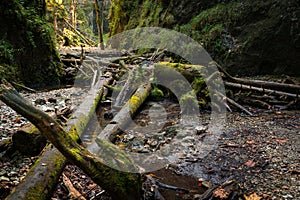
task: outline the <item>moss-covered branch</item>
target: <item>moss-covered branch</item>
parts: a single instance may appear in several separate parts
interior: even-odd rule
[[[102,187],[111,195],[113,199],[140,199],[141,180],[139,175],[135,174],[131,174],[115,170],[103,164],[103,160],[101,158],[97,158],[86,149],[80,145],[74,140],[74,136],[69,135],[55,120],[43,112],[37,109],[26,101],[9,83],[5,82],[1,83],[0,99],[9,106],[34,124],[45,136],[66,158],[79,167],[87,174],[98,184]]]

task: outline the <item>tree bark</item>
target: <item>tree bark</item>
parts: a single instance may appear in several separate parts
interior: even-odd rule
[[[140,199],[141,195],[141,180],[139,174],[131,174],[123,172],[110,168],[103,164],[103,160],[101,158],[97,158],[86,149],[75,141],[79,139],[76,128],[70,135],[53,119],[43,112],[37,109],[26,101],[11,85],[5,82],[1,86],[0,95],[0,99],[9,106],[34,124],[57,149],[68,159],[74,164],[78,166],[98,184],[110,194],[113,199]],[[115,160],[116,165],[120,165],[125,168],[131,167],[135,167],[132,163]],[[111,144],[107,144],[107,148],[117,148]]]
[[[94,0],[96,15],[96,21],[98,33],[100,47],[103,51],[104,50],[103,37],[102,25],[100,17],[100,10],[98,0]]]

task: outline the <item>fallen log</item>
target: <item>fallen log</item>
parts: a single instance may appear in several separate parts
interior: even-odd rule
[[[277,90],[294,93],[298,95],[299,95],[300,91],[300,85],[291,84],[281,83],[269,81],[255,80],[251,80],[243,78],[237,78],[232,76],[221,67],[218,63],[214,62],[211,63],[218,67],[219,71],[223,73],[225,76],[225,77],[234,82],[246,85],[249,85],[258,87],[262,87],[268,89]]]
[[[113,119],[110,124],[107,125],[104,129],[99,135],[96,141],[103,140],[107,141],[112,142],[114,141],[116,136],[120,131],[125,129],[129,122],[146,99],[149,95],[151,91],[152,87],[151,83],[145,85],[141,85],[137,90],[121,109]]]
[[[65,165],[66,159],[59,151],[51,145],[46,146],[38,159],[35,164],[30,170],[23,181],[17,186],[7,198],[12,200],[17,199],[26,199],[31,198],[42,200],[48,199],[52,194],[53,190],[54,190],[59,179],[59,177]],[[92,117],[97,106],[98,102],[102,95],[102,89],[104,83],[105,85],[107,80],[97,83],[82,105],[77,110],[73,115],[71,120],[69,121],[66,129],[70,131],[74,131],[74,128],[80,134],[89,121]]]
[[[262,88],[257,87],[253,87],[249,85],[246,85],[238,83],[234,83],[225,81],[224,83],[226,87],[227,86],[233,88],[237,88],[245,90],[249,90],[261,92],[279,96],[287,96],[295,98],[299,98],[299,94],[296,94],[290,93],[274,90]]]
[[[79,167],[97,183],[109,193],[113,199],[140,199],[141,183],[140,175],[121,172],[104,165],[101,158],[97,158],[86,149],[76,142],[79,138],[77,132],[81,127],[77,127],[69,134],[53,119],[43,112],[37,109],[26,101],[12,86],[5,81],[1,84],[0,97],[1,100],[13,109],[33,123],[58,150],[71,162]],[[121,160],[123,161],[115,160],[116,165],[122,165],[123,168],[130,168],[135,167],[130,161],[129,159],[125,160]],[[107,144],[108,148],[113,147]]]
[[[205,66],[199,65],[183,64],[179,63],[161,62],[155,64],[155,70],[156,75],[155,77],[159,79],[161,77],[158,75],[162,74],[165,76],[162,78],[166,78],[165,74],[172,74],[174,73],[174,69],[180,73],[190,82],[194,81],[195,77],[203,77],[203,76],[206,71],[206,70]],[[175,77],[171,76],[170,75],[171,80],[169,81],[174,81],[173,78]],[[164,70],[163,72],[158,70]]]

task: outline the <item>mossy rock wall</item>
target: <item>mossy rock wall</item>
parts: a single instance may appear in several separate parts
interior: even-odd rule
[[[213,58],[215,60],[221,64],[232,74],[247,75],[270,74],[277,74],[300,75],[299,65],[300,63],[300,33],[300,9],[298,1],[286,0],[281,1],[273,0],[218,0],[213,1],[209,0],[198,1],[194,0],[173,0],[169,1],[161,0],[143,0],[135,1],[113,0],[111,11],[111,35],[130,29],[137,27],[152,26],[156,26],[174,29],[190,36],[203,45]]]
[[[18,80],[31,87],[41,87],[49,85],[55,85],[59,84],[59,78],[61,71],[61,65],[59,61],[59,57],[56,49],[53,37],[53,31],[51,25],[48,25],[45,19],[45,1],[41,0],[32,1],[2,0],[0,4],[0,47],[1,51],[0,56],[0,77],[15,81]]]

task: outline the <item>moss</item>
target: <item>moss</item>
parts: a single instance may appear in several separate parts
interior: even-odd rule
[[[198,15],[191,19],[190,22],[184,25],[175,27],[175,30],[179,31],[190,36],[204,46],[212,55],[214,57],[218,56],[219,58],[224,60],[236,55],[239,51],[238,47],[243,44],[238,44],[232,40],[232,36],[230,32],[231,28],[243,17],[243,4],[239,2],[232,2],[230,3],[222,3],[218,4],[211,8],[203,11]]]
[[[192,84],[192,87],[195,91],[197,93],[201,91],[206,88],[206,84],[204,79],[200,77],[196,77]]]
[[[164,98],[164,94],[162,90],[161,90],[157,87],[153,87],[155,88],[151,90],[150,94],[150,98],[155,101],[159,101],[163,99]]]
[[[0,65],[8,68],[12,66],[16,67],[18,72],[14,74],[26,85],[33,87],[38,87],[44,85],[57,85],[62,66],[59,63],[59,59],[54,40],[53,30],[51,26],[46,22],[45,17],[40,11],[40,6],[43,7],[41,1],[21,1],[13,0],[11,1],[5,1],[0,4],[0,9],[4,11],[0,19],[0,23],[5,27],[0,30],[0,47],[5,59],[0,58]],[[2,41],[6,41],[4,46]]]
[[[194,91],[191,91],[183,95],[182,96],[179,101],[181,108],[181,109],[183,113],[188,113],[195,108],[199,107],[198,106],[198,102],[195,94]]]

